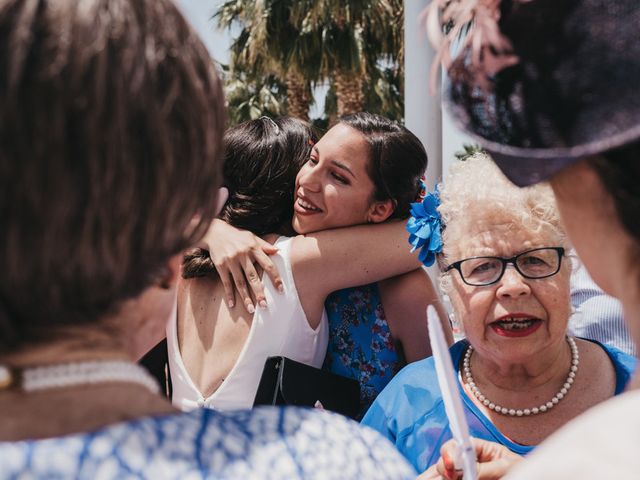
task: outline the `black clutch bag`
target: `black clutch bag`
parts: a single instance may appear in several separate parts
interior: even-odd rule
[[[355,419],[360,409],[360,387],[358,381],[316,368],[278,355],[278,357],[269,357],[266,361],[255,398],[254,405],[288,405],[314,407],[319,400],[324,409],[336,412]]]

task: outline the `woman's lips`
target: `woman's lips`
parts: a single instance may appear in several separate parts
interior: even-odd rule
[[[323,211],[314,204],[308,200],[298,196],[294,204],[294,211],[302,215],[311,215],[323,212]]]
[[[523,337],[533,334],[542,324],[542,320],[531,316],[516,315],[512,316],[505,316],[496,321],[492,322],[489,326],[493,329],[494,332],[501,336],[508,337]]]

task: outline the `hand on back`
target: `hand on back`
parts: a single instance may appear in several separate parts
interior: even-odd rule
[[[214,220],[203,240],[222,282],[228,306],[232,308],[235,304],[237,291],[241,301],[249,313],[254,313],[256,305],[266,308],[266,302],[263,283],[256,269],[256,264],[265,271],[278,290],[282,291],[283,285],[282,280],[274,264],[269,256],[278,252],[278,248],[250,232],[245,230],[240,230],[220,220]]]

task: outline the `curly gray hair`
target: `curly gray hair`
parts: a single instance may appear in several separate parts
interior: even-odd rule
[[[545,183],[525,188],[519,188],[512,184],[501,172],[486,153],[475,153],[463,161],[458,162],[451,167],[445,181],[439,186],[441,203],[438,209],[444,226],[442,234],[443,242],[443,252],[440,256],[439,262],[441,266],[458,260],[461,253],[460,241],[469,235],[470,230],[485,226],[489,229],[496,225],[504,226],[510,231],[525,231],[549,240],[555,245],[571,248],[561,222],[553,193],[549,185]],[[446,278],[442,278],[442,288],[447,291]]]

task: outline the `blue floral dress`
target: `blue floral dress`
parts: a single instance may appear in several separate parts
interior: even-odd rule
[[[329,321],[329,343],[323,368],[334,373],[358,380],[361,388],[361,414],[365,412],[377,396],[398,371],[404,366],[405,362],[396,349],[385,315],[377,283],[369,285],[335,291],[326,298],[325,306]]]

